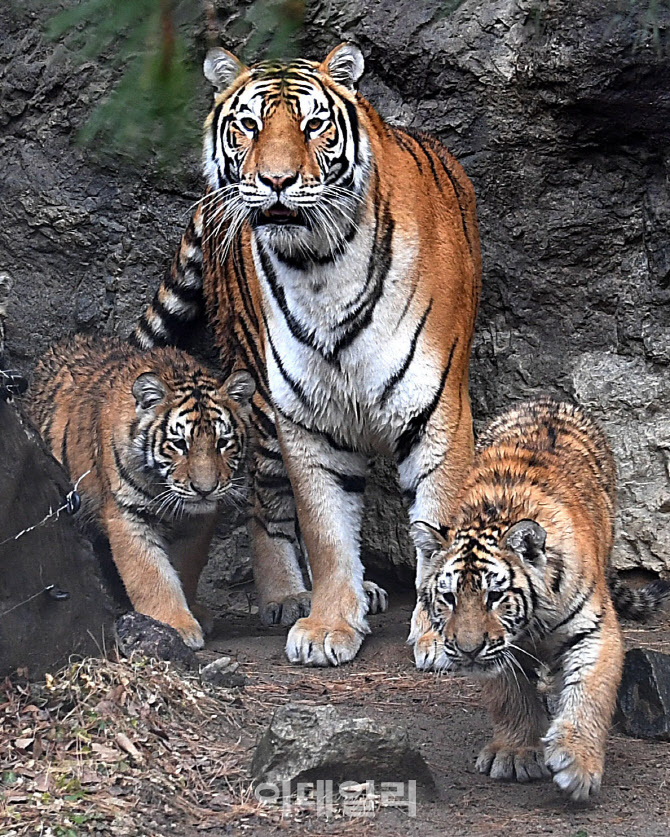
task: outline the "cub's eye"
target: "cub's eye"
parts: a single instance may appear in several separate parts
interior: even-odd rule
[[[317,117],[313,117],[306,123],[305,127],[307,132],[312,134],[317,132],[322,128],[324,124],[324,120]]]
[[[240,120],[240,123],[245,130],[249,132],[256,133],[258,129],[257,123],[253,118],[245,117]]]
[[[186,441],[182,438],[176,438],[171,440],[174,447],[175,447],[182,452],[186,452],[188,448]]]
[[[218,451],[222,451],[226,449],[232,445],[232,440],[224,438],[219,438],[216,443],[216,447]]]
[[[491,606],[495,603],[501,600],[504,595],[504,591],[494,591],[492,590],[487,592],[487,605]]]
[[[445,592],[441,594],[442,598],[446,605],[453,609],[455,607],[456,599],[454,594],[450,592]]]

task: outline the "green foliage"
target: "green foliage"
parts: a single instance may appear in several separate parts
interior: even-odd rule
[[[184,23],[199,17],[200,7],[194,0],[178,3],[162,0],[84,0],[81,4],[59,14],[48,22],[47,33],[51,38],[64,38],[68,46],[82,60],[95,58],[120,71],[121,76],[109,97],[97,106],[80,132],[78,139],[85,144],[101,146],[114,153],[136,161],[155,156],[159,166],[172,162],[195,144],[198,133],[192,108],[200,76],[188,54],[187,45],[175,22],[178,17]]]

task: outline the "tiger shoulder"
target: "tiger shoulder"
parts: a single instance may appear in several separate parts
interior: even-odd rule
[[[586,799],[598,791],[603,773],[606,740],[621,676],[623,647],[617,612],[640,618],[656,610],[670,592],[670,585],[660,581],[639,591],[628,588],[611,573],[610,558],[613,542],[616,493],[616,466],[604,432],[583,408],[545,398],[516,407],[494,420],[479,438],[473,467],[459,497],[459,511],[441,532],[421,523],[413,525],[414,537],[428,564],[419,593],[439,641],[424,649],[420,667],[459,671],[483,679],[483,695],[493,721],[493,740],[478,754],[477,769],[497,779],[527,781],[551,775],[559,788],[576,800]],[[538,677],[555,692],[555,711],[549,716],[537,688]]]
[[[205,563],[221,504],[238,499],[242,491],[248,436],[250,400],[255,388],[249,373],[237,371],[224,380],[206,369],[185,353],[168,347],[143,353],[118,340],[77,336],[51,346],[35,368],[28,411],[55,458],[61,462],[72,480],[79,480],[83,512],[89,524],[102,531],[109,542],[112,557],[134,609],[175,627],[190,647],[202,647],[207,612],[194,601],[198,580]]]

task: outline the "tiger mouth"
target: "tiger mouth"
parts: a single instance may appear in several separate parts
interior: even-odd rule
[[[292,210],[280,204],[276,204],[256,215],[256,226],[274,225],[285,226],[300,226],[307,227],[309,226],[306,218],[302,212],[298,210]]]

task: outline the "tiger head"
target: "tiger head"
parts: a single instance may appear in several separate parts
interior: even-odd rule
[[[298,59],[290,63],[262,62],[247,68],[230,53],[220,48],[209,51],[204,64],[205,77],[216,87],[214,106],[205,123],[203,163],[210,190],[208,201],[221,200],[215,220],[227,226],[230,240],[246,219],[262,240],[279,252],[322,251],[331,249],[354,228],[369,170],[369,143],[360,121],[355,86],[365,67],[360,49],[344,43],[333,50],[322,63]]]
[[[419,591],[419,597],[436,632],[442,637],[444,646],[441,667],[490,677],[513,665],[510,649],[530,623],[537,606],[537,589],[541,586],[546,562],[545,548],[546,532],[539,524],[531,520],[522,520],[509,527],[460,530],[446,537],[422,521],[412,525],[412,532],[415,543],[427,567]]]
[[[142,482],[149,485],[154,498],[149,508],[160,517],[185,514],[211,513],[221,499],[235,500],[240,493],[247,442],[248,413],[255,385],[250,374],[244,371],[235,372],[223,383],[199,367],[169,365],[161,363],[139,375],[131,386],[135,405],[135,418],[131,427],[131,447],[136,468]]]

